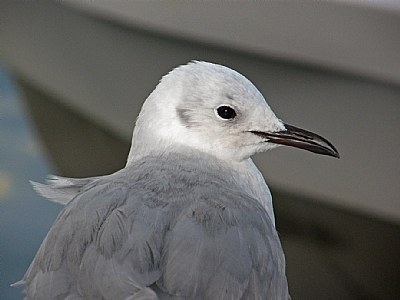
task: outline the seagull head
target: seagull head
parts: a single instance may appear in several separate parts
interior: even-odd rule
[[[145,102],[138,118],[133,135],[131,151],[129,155],[128,162],[136,157],[141,157],[152,151],[173,151],[181,147],[189,148],[204,152],[218,158],[236,161],[243,161],[258,152],[262,152],[283,145],[295,147],[320,154],[339,157],[338,152],[330,142],[314,133],[286,124],[277,118],[259,91],[246,77],[227,67],[211,63],[195,61],[178,67],[162,78],[158,85]]]

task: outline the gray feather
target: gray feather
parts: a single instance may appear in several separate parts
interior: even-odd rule
[[[42,196],[54,202],[64,205],[74,198],[85,186],[94,181],[100,177],[82,178],[69,178],[53,175],[49,175],[45,185],[37,182],[31,181],[30,182],[35,191]]]
[[[56,299],[68,297],[72,299],[157,299],[156,293],[159,299],[287,299],[287,285],[284,273],[284,256],[273,224],[260,203],[220,174],[222,166],[214,161],[200,163],[194,173],[188,156],[171,154],[163,157],[147,157],[131,164],[126,168],[114,174],[87,181],[61,212],[40,248],[31,266],[23,278],[27,299]]]

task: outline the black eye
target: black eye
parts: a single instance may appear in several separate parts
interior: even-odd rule
[[[228,106],[222,106],[217,108],[217,112],[220,117],[224,119],[233,119],[236,115],[236,113],[234,109]]]

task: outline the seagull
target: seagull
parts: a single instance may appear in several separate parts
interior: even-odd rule
[[[80,179],[52,176],[46,184],[33,183],[34,187],[42,196],[65,205],[46,237],[22,280],[14,284],[24,286],[25,299],[113,299],[136,300],[177,299],[231,299],[290,299],[285,271],[285,259],[275,224],[271,193],[262,175],[250,158],[253,154],[284,145],[338,158],[339,154],[332,144],[317,134],[286,124],[276,117],[260,92],[246,77],[227,67],[202,61],[194,61],[176,68],[162,78],[160,82],[144,103],[136,123],[126,167],[110,175]]]

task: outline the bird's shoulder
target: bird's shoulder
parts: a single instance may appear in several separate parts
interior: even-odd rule
[[[282,281],[281,271],[284,266],[284,258],[274,226],[260,203],[231,184],[214,170],[204,169],[195,170],[183,164],[147,159],[113,174],[89,183],[61,212],[45,239],[24,279],[30,287],[39,285],[48,277],[76,278],[64,286],[64,290],[76,289],[88,297],[123,298],[133,290],[142,288],[156,283],[160,290],[171,295],[216,299],[224,293],[238,293],[244,295],[264,289],[262,282],[268,277]],[[206,296],[195,291],[208,291]],[[130,280],[121,280],[122,273]]]

